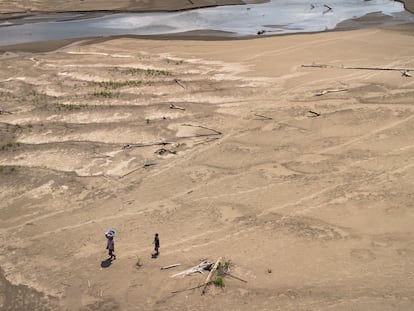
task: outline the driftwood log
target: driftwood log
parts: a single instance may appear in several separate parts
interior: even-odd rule
[[[182,265],[179,263],[175,264],[173,264],[166,266],[161,267],[160,270],[164,270],[176,267]]]
[[[173,105],[175,104],[170,104],[169,107],[171,109],[176,109],[185,111],[185,108],[179,106]]]
[[[273,118],[258,114],[255,114],[253,115],[264,119],[265,120],[273,120]]]
[[[213,264],[210,262],[208,261],[204,261],[199,264],[198,265],[191,268],[175,274],[170,277],[185,276],[195,273],[204,273],[201,271],[210,269]]]
[[[397,71],[404,72],[408,73],[410,71],[414,71],[414,68],[397,68],[377,67],[355,67],[339,66],[324,64],[305,64],[301,67],[308,68],[334,68],[338,69],[359,70],[368,70],[389,71]]]
[[[146,143],[140,144],[127,144],[122,147],[122,149],[138,148],[143,147],[156,146],[160,145],[164,146],[169,144],[173,144],[173,142],[157,142],[153,143],[149,143],[145,144]]]
[[[214,274],[217,270],[222,259],[222,257],[219,257],[215,263],[213,267],[210,271],[208,275],[204,284],[204,289],[203,287],[202,295],[205,294],[207,287],[211,282],[211,279]]]
[[[329,93],[340,92],[344,92],[349,90],[347,89],[326,89],[328,90],[324,90],[315,94],[315,96],[322,96]]]

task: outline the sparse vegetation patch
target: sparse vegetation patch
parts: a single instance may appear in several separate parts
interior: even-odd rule
[[[21,144],[18,142],[8,142],[0,145],[0,150],[7,150],[12,148],[16,148],[20,146]]]
[[[97,85],[105,89],[116,89],[124,87],[137,87],[150,84],[150,82],[138,80],[127,80],[125,81],[106,81],[96,82]]]
[[[88,105],[82,104],[60,104],[62,103],[56,105],[56,106],[58,110],[70,110],[68,111],[76,110],[80,110],[80,109],[85,107]]]
[[[109,98],[113,96],[113,93],[107,90],[99,90],[101,91],[96,91],[91,94],[96,97],[100,97]]]
[[[131,75],[138,75],[157,76],[171,76],[172,74],[172,73],[166,70],[150,69],[135,68],[131,68],[127,70],[127,73]]]

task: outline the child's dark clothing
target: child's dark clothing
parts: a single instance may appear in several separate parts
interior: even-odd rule
[[[160,243],[158,235],[155,235],[154,240],[154,250],[156,254],[159,254]]]

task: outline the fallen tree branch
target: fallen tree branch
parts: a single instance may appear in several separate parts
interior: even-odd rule
[[[327,14],[325,13],[329,12],[333,10],[333,8],[325,4],[323,6],[328,9],[324,11],[323,14]]]
[[[214,129],[199,125],[187,124],[182,124],[182,126],[196,127],[209,130],[214,132],[218,135],[222,135],[222,132],[218,131]]]
[[[229,273],[224,273],[225,275],[233,278],[243,282],[246,283],[247,283],[247,281],[231,274]]]
[[[155,163],[151,162],[150,163],[146,163],[142,166],[145,167],[143,168],[153,166],[157,164]]]
[[[176,109],[185,111],[186,109],[182,107],[174,105],[175,104],[170,104],[169,107],[171,109]]]
[[[155,142],[157,143],[140,144],[127,144],[122,147],[122,149],[138,148],[143,147],[155,146],[162,145],[164,146],[169,144],[173,144],[173,142]]]
[[[258,114],[254,114],[254,116],[260,117],[266,120],[273,120],[273,118]]]
[[[184,89],[186,88],[178,79],[174,79],[175,84],[176,83]]]
[[[324,64],[303,64],[305,65],[301,65],[301,67],[308,68],[334,68],[339,69],[358,70],[370,70],[389,71],[406,71],[404,72],[414,71],[414,68],[396,68],[376,67],[355,67],[339,66]]]
[[[404,70],[405,71],[401,72],[401,75],[404,77],[412,77],[411,73],[410,75],[408,71]]]
[[[181,265],[179,262],[178,264],[174,264],[166,266],[161,267],[160,270],[164,270],[179,266]]]
[[[184,276],[189,275],[195,273],[202,273],[203,270],[208,270],[212,265],[213,264],[207,261],[203,261],[198,265],[191,268],[178,273],[171,276],[171,277]]]
[[[329,93],[338,92],[344,92],[349,90],[347,89],[327,89],[315,94],[315,96],[322,96]]]
[[[163,148],[161,148],[157,150],[153,153],[160,155],[169,154],[177,154],[177,152],[172,150],[170,150]]]
[[[316,117],[320,116],[320,113],[315,112],[311,110],[309,110],[309,113],[311,113]]]
[[[219,257],[215,263],[213,267],[210,271],[208,275],[204,284],[204,289],[203,287],[202,295],[205,294],[207,287],[211,282],[211,279],[214,274],[219,266],[219,265],[221,261],[222,257]]]

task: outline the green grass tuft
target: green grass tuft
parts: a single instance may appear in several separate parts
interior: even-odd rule
[[[166,70],[150,69],[135,68],[131,68],[127,70],[127,73],[131,75],[138,75],[157,76],[170,76],[172,75],[171,72],[170,72]]]
[[[67,110],[71,111],[76,110],[80,110],[82,108],[87,106],[88,105],[80,104],[56,104],[57,109],[60,110]]]
[[[213,283],[215,283],[213,284],[221,288],[224,288],[225,286],[224,279],[222,277],[218,276],[214,279]]]
[[[101,91],[96,91],[91,94],[96,97],[100,97],[109,98],[113,96],[113,93],[107,90],[99,90]]]

